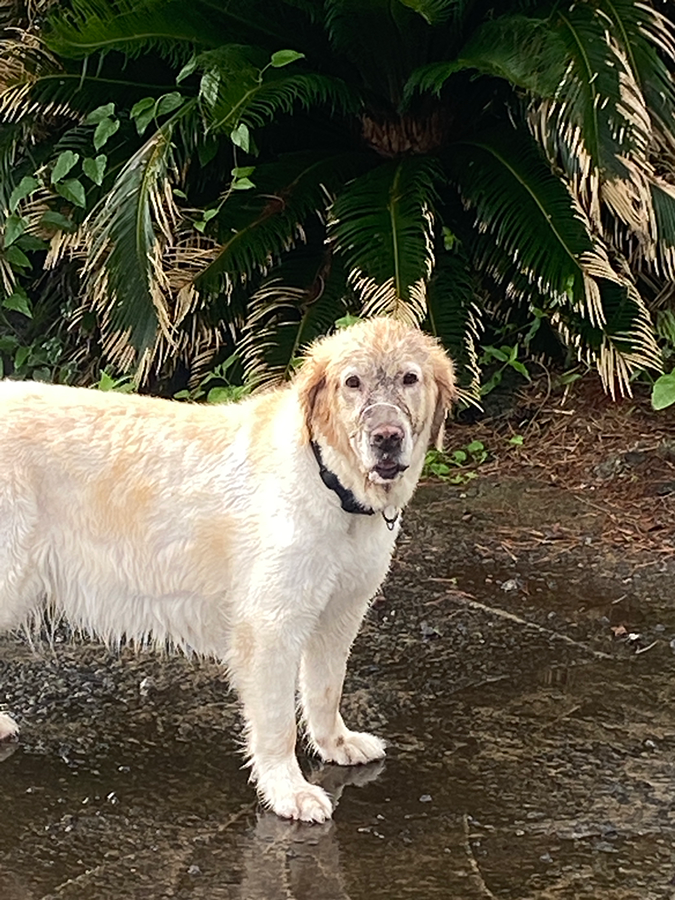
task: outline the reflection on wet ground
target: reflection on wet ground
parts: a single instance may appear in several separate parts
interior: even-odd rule
[[[371,727],[391,742],[386,763],[355,769],[306,765],[339,802],[334,821],[320,827],[284,822],[257,809],[237,752],[237,708],[212,664],[130,655],[109,658],[101,648],[69,644],[37,656],[14,638],[0,645],[0,697],[23,724],[22,745],[0,763],[0,896],[5,900],[48,898],[236,898],[240,900],[358,900],[368,898],[476,898],[646,900],[675,897],[675,621],[672,563],[614,557],[596,542],[599,513],[586,516],[562,495],[525,486],[484,486],[471,498],[445,488],[424,489],[408,517],[396,565],[357,642],[346,691],[345,715],[359,727]]]

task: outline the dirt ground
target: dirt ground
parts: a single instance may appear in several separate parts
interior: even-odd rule
[[[33,649],[18,635],[0,640],[0,703],[22,723],[22,742],[0,749],[0,896],[6,900],[130,898],[237,898],[241,900],[362,900],[366,898],[564,900],[588,896],[610,900],[675,899],[675,412],[653,413],[643,397],[611,405],[591,382],[562,397],[544,379],[492,418],[450,428],[447,444],[454,449],[480,439],[490,454],[462,484],[424,484],[407,513],[393,569],[354,646],[343,710],[350,723],[382,734],[390,744],[386,763],[347,771],[304,759],[307,769],[339,799],[334,821],[322,827],[287,823],[257,809],[237,748],[242,723],[222,673],[210,662],[123,651],[117,655],[59,632]]]

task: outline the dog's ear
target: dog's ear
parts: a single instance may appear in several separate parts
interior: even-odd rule
[[[455,382],[453,363],[442,348],[438,345],[433,349],[432,356],[433,374],[437,392],[430,436],[430,442],[439,450],[443,450],[444,428],[447,414],[457,394]]]
[[[325,398],[327,380],[326,375],[326,361],[310,352],[301,367],[295,379],[295,384],[303,417],[302,433],[303,439],[307,443],[315,437],[317,431],[324,431],[329,415],[328,405]]]

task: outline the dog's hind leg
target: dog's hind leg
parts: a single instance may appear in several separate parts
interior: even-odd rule
[[[369,602],[349,600],[342,602],[335,598],[324,610],[304,649],[300,672],[300,693],[308,739],[313,750],[325,761],[345,765],[363,764],[385,757],[385,744],[381,739],[369,733],[352,731],[345,725],[339,709],[349,652]]]

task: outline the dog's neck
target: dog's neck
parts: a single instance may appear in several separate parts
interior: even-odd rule
[[[336,494],[344,511],[351,514],[371,516],[379,512],[382,516],[390,531],[392,531],[398,521],[403,503],[398,503],[385,495],[385,503],[379,496],[373,506],[368,504],[361,501],[353,490],[345,486],[338,474],[326,465],[320,444],[315,440],[311,440],[310,445],[319,469],[319,474],[325,486]]]
[[[327,468],[323,460],[320,447],[316,441],[311,441],[311,446],[316,460],[319,467],[319,473],[324,485],[335,493],[340,500],[342,509],[348,513],[366,515],[374,515],[375,509],[363,505],[357,500],[353,492],[343,485],[336,474]]]

